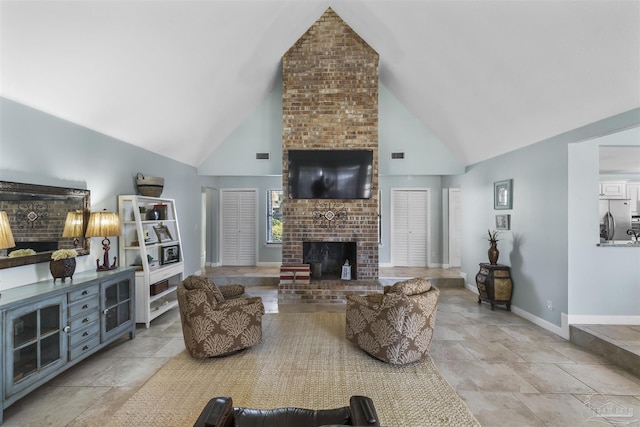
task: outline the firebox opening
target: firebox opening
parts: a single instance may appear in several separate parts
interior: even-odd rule
[[[303,242],[303,263],[311,264],[311,280],[332,280],[341,278],[342,268],[346,260],[351,265],[352,279],[357,280],[357,247],[356,242]]]

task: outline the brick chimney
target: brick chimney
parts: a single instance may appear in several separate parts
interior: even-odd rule
[[[359,280],[378,280],[378,69],[379,55],[342,20],[330,7],[283,56],[283,187],[284,193],[282,263],[303,263],[303,242],[354,242],[357,249],[356,271],[352,274]],[[368,199],[341,199],[337,200],[293,199],[288,197],[288,150],[373,150],[372,198]],[[333,218],[332,214],[341,212],[342,216]]]

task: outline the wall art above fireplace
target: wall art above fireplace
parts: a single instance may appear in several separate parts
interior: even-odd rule
[[[347,218],[347,211],[345,208],[344,203],[340,202],[324,201],[318,201],[315,205],[314,210],[312,213],[314,220],[316,226],[324,228],[340,228],[344,227],[345,221]]]

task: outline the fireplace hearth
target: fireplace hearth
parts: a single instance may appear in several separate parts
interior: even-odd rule
[[[357,246],[356,242],[309,242],[303,242],[303,263],[311,265],[311,280],[323,280],[340,279],[343,266],[347,260],[352,267],[352,279],[357,279]]]

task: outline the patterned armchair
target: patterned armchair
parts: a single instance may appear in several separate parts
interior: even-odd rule
[[[366,296],[354,295],[347,295],[346,324],[346,337],[366,352],[385,362],[398,365],[417,361],[427,354],[434,328],[439,294],[439,290],[431,285],[429,279],[415,278],[384,287],[384,294],[371,294]]]
[[[193,358],[202,358],[223,355],[258,344],[262,341],[262,317],[264,313],[264,307],[260,297],[252,297],[244,295],[244,285],[228,285],[217,287],[209,278],[197,276],[190,276],[178,285],[177,292],[185,346]]]

